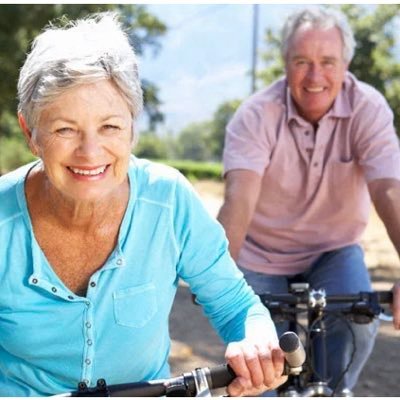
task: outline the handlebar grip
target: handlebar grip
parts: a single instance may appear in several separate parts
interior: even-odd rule
[[[209,371],[210,382],[209,383],[210,389],[215,389],[225,387],[229,385],[236,377],[236,375],[232,368],[229,365],[225,364],[216,367],[210,368]]]

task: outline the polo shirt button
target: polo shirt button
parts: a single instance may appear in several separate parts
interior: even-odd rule
[[[96,285],[96,284],[93,280],[90,284],[91,287],[95,287]]]
[[[86,322],[85,326],[87,327],[85,328],[89,328],[87,329],[91,328],[91,323],[90,322]]]
[[[57,292],[57,288],[56,287],[52,287],[51,291],[52,289],[52,292],[56,293]]]
[[[69,300],[73,300],[75,298],[73,296],[69,295],[68,298]]]
[[[90,359],[86,359],[85,362],[88,366],[89,365],[91,364],[91,360]]]
[[[116,265],[122,265],[123,261],[121,258],[119,258],[116,263],[118,264]]]
[[[37,284],[38,283],[38,279],[34,278],[33,277],[32,282],[33,284]]]
[[[90,346],[93,344],[92,340],[90,339],[87,340],[87,345]]]

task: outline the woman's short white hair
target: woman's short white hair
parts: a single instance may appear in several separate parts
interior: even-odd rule
[[[122,29],[116,13],[106,12],[92,15],[84,19],[69,22],[65,27],[55,27],[50,25],[34,40],[32,48],[20,72],[18,84],[19,111],[25,119],[30,130],[34,130],[39,118],[42,107],[50,102],[65,91],[78,85],[91,83],[104,79],[110,79],[116,86],[126,101],[134,120],[143,108],[143,96],[138,73],[137,59],[126,34]]]
[[[282,30],[281,53],[284,60],[286,61],[291,40],[296,31],[302,26],[307,25],[313,28],[328,29],[334,27],[338,28],[342,37],[343,45],[343,60],[349,64],[353,58],[355,46],[356,44],[352,30],[345,15],[340,11],[330,8],[312,7],[296,11],[289,16],[284,25]]]

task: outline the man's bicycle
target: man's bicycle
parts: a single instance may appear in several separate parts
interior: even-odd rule
[[[352,396],[351,391],[347,389],[337,390],[340,382],[350,365],[343,371],[340,380],[333,389],[329,387],[329,379],[327,375],[326,332],[325,318],[332,313],[339,318],[361,324],[369,323],[375,318],[380,318],[388,321],[392,318],[383,314],[382,304],[392,304],[392,291],[363,292],[346,295],[326,295],[325,291],[311,289],[307,283],[296,283],[291,285],[289,293],[278,294],[266,293],[260,295],[262,303],[268,308],[275,323],[289,321],[289,330],[300,333],[302,331],[305,343],[305,361],[304,366],[300,365],[291,371],[288,381],[278,389],[278,395],[285,397],[317,397],[340,396]],[[297,344],[287,344],[295,350]],[[353,332],[353,357],[355,352]],[[348,322],[347,327],[351,330],[351,326]]]

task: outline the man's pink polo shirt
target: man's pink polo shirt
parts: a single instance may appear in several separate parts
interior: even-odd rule
[[[223,160],[225,173],[231,170],[240,169],[252,170],[262,176],[262,190],[244,244],[239,254],[238,264],[248,269],[269,274],[282,274],[289,275],[303,272],[324,252],[358,242],[369,218],[370,200],[367,183],[380,178],[391,178],[400,179],[400,154],[399,141],[393,128],[393,115],[383,96],[372,87],[359,81],[348,72],[343,87],[329,112],[320,120],[315,135],[313,126],[298,115],[291,98],[286,79],[282,79],[254,95],[242,104],[227,127]]]

